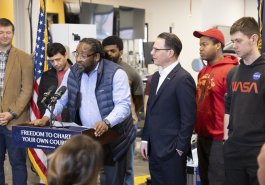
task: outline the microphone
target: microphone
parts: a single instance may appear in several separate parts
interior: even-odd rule
[[[64,94],[67,89],[66,86],[61,86],[63,87],[60,87],[56,93],[52,96],[51,100],[51,104],[55,103],[58,99],[60,99],[63,94]]]
[[[47,100],[54,94],[56,90],[56,86],[52,85],[54,86],[51,86],[48,90],[48,91],[43,94],[43,97],[41,101],[42,104],[45,104],[46,100]]]

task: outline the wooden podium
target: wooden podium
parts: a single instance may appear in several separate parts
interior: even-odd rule
[[[13,126],[12,129],[12,136],[16,144],[21,147],[35,148],[46,149],[55,149],[59,146],[65,143],[67,139],[70,139],[73,135],[80,134],[84,134],[89,136],[98,141],[103,145],[107,144],[119,138],[119,134],[111,130],[108,131],[101,136],[97,138],[94,134],[95,129],[90,129],[83,127],[77,126],[55,127],[38,127],[26,124],[22,126]]]

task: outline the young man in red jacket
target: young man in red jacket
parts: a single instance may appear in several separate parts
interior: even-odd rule
[[[198,135],[198,148],[199,170],[201,181],[203,185],[213,184],[218,185],[223,185],[225,177],[224,168],[223,146],[224,130],[224,114],[225,110],[224,105],[224,95],[226,92],[226,77],[231,68],[238,64],[238,60],[235,56],[227,55],[223,55],[223,49],[225,42],[223,33],[217,29],[211,29],[204,31],[194,31],[193,35],[198,38],[200,38],[200,55],[203,60],[207,61],[207,65],[201,70],[198,76],[198,82],[196,90],[197,112],[196,119],[195,130]]]

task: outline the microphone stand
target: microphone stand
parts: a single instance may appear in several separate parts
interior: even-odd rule
[[[50,124],[50,128],[52,128],[53,124],[52,123],[54,115],[53,113],[55,108],[55,103],[51,103],[50,106],[51,107],[50,111],[51,115],[49,120]],[[49,109],[48,108],[48,110],[49,110]]]
[[[47,105],[45,102],[41,102],[50,113],[51,114],[49,120],[49,125],[51,129],[53,125],[53,123],[52,125],[53,117],[55,117],[53,112],[54,112],[56,101],[55,102],[51,101],[51,103]],[[49,108],[50,105],[51,108]]]
[[[50,109],[48,107],[48,109],[51,114],[49,122],[50,122],[50,128],[52,128],[53,124],[52,122],[55,117],[54,112],[55,106],[57,102],[58,98],[57,100],[58,97],[52,97],[51,100],[50,105],[49,103]],[[62,124],[62,128],[64,128],[64,126],[62,122],[60,121],[61,126]]]
[[[46,101],[40,102],[43,103],[45,105],[46,109],[48,109],[51,114],[50,117],[49,122],[50,120],[50,128],[52,128],[53,124],[52,122],[55,117],[53,112],[54,112],[55,107],[57,100],[61,98],[62,94],[66,91],[66,86],[62,86],[50,99],[50,103],[48,105],[44,102]],[[62,126],[63,127],[64,127],[62,123],[61,122]],[[50,106],[50,110],[49,108]]]

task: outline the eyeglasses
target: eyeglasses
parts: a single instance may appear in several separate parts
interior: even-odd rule
[[[169,48],[157,48],[153,47],[152,49],[155,53],[156,52],[163,50],[172,50]]]
[[[86,54],[79,53],[76,51],[74,51],[73,54],[77,60],[78,56],[81,60],[85,60],[91,56],[92,56],[96,53],[88,54],[90,55]]]

